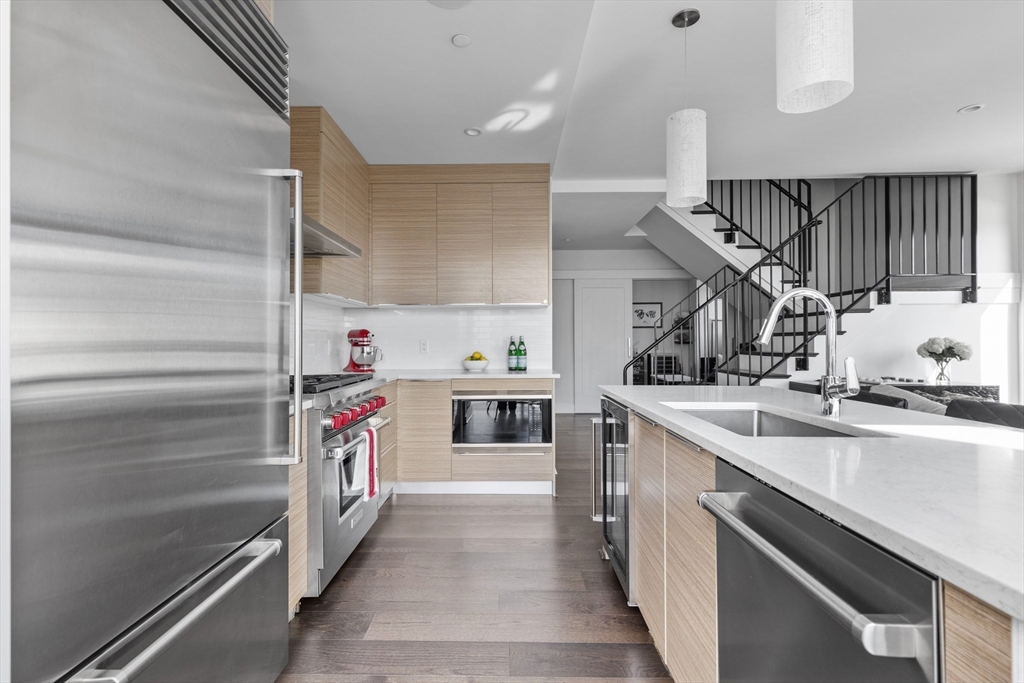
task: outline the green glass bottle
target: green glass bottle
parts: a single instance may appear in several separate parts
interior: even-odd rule
[[[517,350],[517,367],[519,372],[523,373],[527,373],[527,349],[524,341],[524,337],[520,335]]]
[[[508,348],[508,361],[507,365],[509,373],[518,371],[518,365],[517,348],[514,336],[510,336],[510,340]]]

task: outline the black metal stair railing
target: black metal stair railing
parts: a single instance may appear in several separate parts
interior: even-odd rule
[[[690,318],[690,312],[699,308],[705,302],[714,298],[716,293],[741,276],[741,272],[730,265],[726,265],[705,281],[680,302],[664,313],[652,326],[657,338],[644,349],[636,353],[623,369],[623,383],[628,383],[629,374],[632,370],[634,384],[695,384],[704,383],[693,379],[713,373],[714,368],[701,365],[700,357],[694,354],[693,337],[689,330],[682,330],[681,322]],[[659,328],[666,330],[657,337]]]
[[[920,278],[934,288],[964,289],[964,302],[976,301],[977,272],[976,263],[976,177],[968,175],[949,176],[867,177],[856,181],[825,208],[766,253],[747,272],[703,289],[706,296],[623,369],[626,382],[629,370],[676,333],[689,337],[692,373],[664,373],[660,375],[698,384],[754,384],[777,375],[790,358],[797,357],[806,366],[813,340],[824,331],[825,316],[809,302],[794,301],[777,326],[771,345],[764,347],[752,344],[773,300],[793,286],[807,286],[828,294],[839,316],[866,309],[871,292],[879,292],[879,303],[885,303],[892,288],[903,278]],[[799,282],[793,282],[793,269],[786,264],[801,264]]]

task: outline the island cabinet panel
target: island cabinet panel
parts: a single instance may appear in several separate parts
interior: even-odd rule
[[[493,191],[493,302],[498,304],[519,303],[549,304],[550,266],[550,198],[549,183],[495,183]]]
[[[433,184],[402,184],[382,183],[372,185],[372,301],[376,304],[437,304],[437,186]]]
[[[943,603],[945,678],[946,683],[1010,683],[1012,675],[1012,622],[1009,616],[950,583],[943,581]]]
[[[452,421],[451,380],[436,381],[400,380],[398,386],[398,481],[407,482],[448,481],[452,480]]]
[[[492,304],[492,184],[438,184],[437,189],[437,304]]]
[[[667,431],[665,440],[666,562],[666,664],[676,683],[717,681],[717,596],[716,573],[716,525],[713,517],[698,506],[700,492],[715,490],[714,455],[705,450],[697,450]]]
[[[293,611],[307,590],[307,538],[308,528],[307,487],[308,439],[304,438],[301,450],[301,463],[289,466],[288,529],[288,607]],[[308,411],[302,411],[302,434],[308,434]],[[289,444],[294,445],[294,417],[289,417]]]
[[[665,659],[665,618],[665,430],[660,426],[651,425],[639,417],[634,421],[636,450],[634,480],[636,572],[635,590],[637,603],[650,631],[656,647]]]
[[[369,301],[369,265],[370,261],[369,216],[369,165],[325,110],[321,107],[293,107],[291,111],[291,164],[304,173],[303,212],[362,251],[361,257],[327,258],[303,257],[303,292],[330,294],[365,303]]]

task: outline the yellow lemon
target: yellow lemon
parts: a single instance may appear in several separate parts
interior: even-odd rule
[[[471,359],[476,360],[482,360],[483,356],[479,351],[475,351],[472,355]]]

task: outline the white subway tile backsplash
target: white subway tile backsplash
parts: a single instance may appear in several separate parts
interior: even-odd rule
[[[550,307],[513,307],[491,308],[463,307],[384,308],[378,309],[344,308],[333,302],[307,296],[304,300],[303,373],[310,374],[340,372],[348,362],[349,352],[347,333],[353,329],[367,328],[374,334],[374,343],[382,349],[385,358],[374,367],[385,368],[448,369],[461,367],[462,359],[477,349],[491,360],[491,367],[504,368],[509,335],[523,335],[527,346],[530,368],[548,369],[552,367],[552,316]],[[420,339],[428,341],[429,353],[420,353]]]

